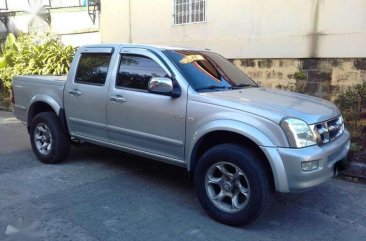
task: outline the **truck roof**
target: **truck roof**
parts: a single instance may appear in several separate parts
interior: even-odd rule
[[[102,43],[104,44],[100,44],[86,45],[80,47],[83,48],[101,48],[106,47],[106,48],[110,47],[115,48],[132,47],[141,48],[151,49],[168,50],[189,50],[206,51],[210,51],[209,49],[199,48],[186,47],[170,46],[163,46],[147,44],[140,44],[120,43]]]

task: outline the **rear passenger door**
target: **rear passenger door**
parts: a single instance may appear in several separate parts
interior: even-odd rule
[[[109,71],[111,63],[113,63],[112,56],[113,48],[83,48],[76,57],[77,64],[77,68],[70,71],[70,75],[65,87],[64,94],[64,103],[68,126],[70,132],[72,136],[81,137],[85,139],[91,139],[105,142],[109,142],[108,132],[106,126],[106,104],[107,100]],[[72,66],[76,66],[74,62]]]
[[[168,96],[150,93],[147,91],[148,81],[153,77],[169,77],[171,74],[165,65],[158,56],[149,50],[137,48],[125,48],[121,50],[119,64],[115,81],[111,81],[109,93],[109,99],[107,103],[107,123],[109,130],[111,143],[123,147],[147,154],[158,155],[181,161],[184,157],[185,122],[186,100],[186,94],[183,93],[179,98],[173,98]]]

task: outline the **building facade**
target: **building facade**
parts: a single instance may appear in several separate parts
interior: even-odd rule
[[[90,43],[100,43],[101,39],[99,29],[100,1],[98,0],[15,0],[0,0],[0,36],[3,40],[9,32],[15,33],[24,32],[22,33],[37,32],[51,32],[60,35],[63,43],[78,46]]]
[[[366,50],[364,46],[366,42],[366,1],[362,0],[234,0],[227,1],[213,0],[156,0],[152,1],[140,0],[104,0],[101,2],[103,11],[101,15],[101,36],[102,42],[121,42],[144,43],[162,45],[208,48],[221,54],[230,59],[258,82],[265,86],[295,90],[308,93],[330,99],[346,87],[366,80]]]

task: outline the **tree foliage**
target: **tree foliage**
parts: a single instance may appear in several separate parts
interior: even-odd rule
[[[21,35],[16,38],[13,34],[9,34],[5,42],[1,47],[0,68],[0,77],[2,88],[2,92],[10,95],[11,82],[14,75],[22,75],[31,74],[46,75],[50,74],[55,75],[61,75],[67,73],[71,64],[72,59],[75,53],[75,49],[71,46],[64,46],[58,37],[50,34],[37,35],[33,34],[25,35]]]

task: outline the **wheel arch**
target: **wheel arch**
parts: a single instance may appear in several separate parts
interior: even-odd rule
[[[218,144],[231,143],[248,146],[260,156],[267,168],[267,171],[273,184],[277,190],[278,182],[276,177],[278,173],[278,170],[283,168],[282,163],[275,163],[265,154],[261,148],[261,146],[274,146],[273,142],[262,132],[254,127],[243,123],[238,123],[237,121],[233,121],[231,127],[223,128],[224,127],[223,123],[211,123],[210,127],[206,127],[204,131],[202,130],[195,133],[187,161],[187,168],[189,173],[193,173],[198,162],[203,153],[210,148]],[[224,122],[228,125],[227,121]]]
[[[44,95],[37,95],[32,98],[30,102],[29,106],[27,109],[27,123],[28,131],[34,117],[38,114],[44,112],[51,112],[55,113],[59,120],[62,128],[65,133],[68,133],[68,130],[65,115],[64,109],[52,98],[50,96]]]

